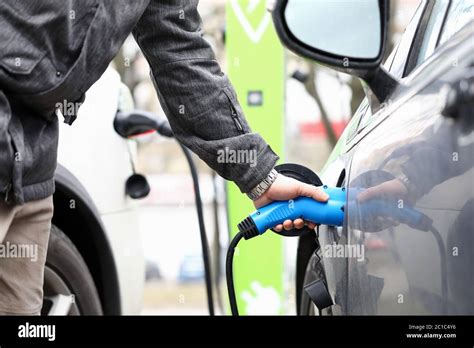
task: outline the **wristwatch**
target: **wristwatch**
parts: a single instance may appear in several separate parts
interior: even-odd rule
[[[278,172],[274,169],[272,169],[265,179],[264,179],[248,193],[247,192],[247,196],[252,200],[255,200],[262,196],[266,191],[273,183],[276,179],[278,175]]]
[[[415,192],[416,189],[412,183],[404,173],[401,173],[397,178],[405,187],[408,193],[413,192],[411,193]]]

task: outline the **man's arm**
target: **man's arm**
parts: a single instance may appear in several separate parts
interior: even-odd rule
[[[177,0],[152,0],[134,29],[133,33],[148,61],[159,99],[177,139],[193,151],[221,176],[236,183],[242,192],[249,193],[267,179],[278,158],[267,143],[256,133],[252,132],[245,119],[235,93],[227,77],[223,74],[207,41],[203,38],[200,30],[201,20],[197,10],[198,0],[183,1]],[[315,187],[278,174],[273,183],[253,202],[258,207],[276,200],[287,200],[300,196],[307,196],[320,201],[327,201],[328,195]],[[301,218],[294,221],[288,220],[277,226],[275,230],[301,228],[306,224]],[[248,159],[245,163],[233,163],[232,154]],[[309,228],[315,228],[314,224],[308,223]]]
[[[222,72],[211,48],[200,32],[201,19],[197,11],[197,0],[181,1],[177,0],[157,1],[152,0],[133,32],[136,39],[148,61],[159,99],[177,139],[192,150],[221,176],[236,183],[242,192],[248,192],[260,183],[270,172],[279,158],[259,135],[252,132],[245,119],[233,88],[227,78]]]

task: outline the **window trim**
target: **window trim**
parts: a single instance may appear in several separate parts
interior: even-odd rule
[[[419,29],[416,33],[408,56],[407,61],[403,75],[403,77],[406,77],[412,73],[417,67],[420,49],[425,39],[426,31],[432,17],[433,12],[435,5],[435,1],[428,1],[427,7],[426,7],[421,19]],[[432,33],[437,35],[436,41],[434,49],[435,51],[438,46],[442,30],[444,26],[450,6],[451,6],[452,2],[451,0],[448,0],[448,4],[445,9],[442,15],[442,19],[441,24],[436,32]]]
[[[430,1],[428,0],[422,0],[419,5],[419,6],[415,12],[411,21],[417,19],[416,27],[408,32],[406,31],[412,23],[409,23],[405,30],[402,37],[399,42],[397,47],[397,51],[395,55],[389,71],[393,74],[398,78],[402,80],[405,76],[405,71],[408,61],[412,46],[422,22],[423,17],[429,5]],[[406,34],[410,34],[410,39],[406,45],[400,46],[403,43],[404,37]],[[418,11],[422,12],[418,16]]]
[[[453,2],[450,0],[446,9],[444,16],[436,42],[435,46],[436,48],[439,46],[440,42],[447,20],[449,14],[452,6]]]
[[[422,45],[423,40],[425,36],[426,30],[433,11],[435,5],[435,1],[428,1],[426,6],[421,17],[420,22],[414,36],[407,58],[405,66],[403,73],[403,77],[407,76],[413,71],[416,66],[419,54],[420,49]]]

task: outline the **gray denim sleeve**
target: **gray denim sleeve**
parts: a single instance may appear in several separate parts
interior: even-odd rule
[[[252,132],[245,119],[234,90],[228,78],[223,74],[208,42],[204,39],[200,30],[201,20],[197,10],[197,0],[188,1],[174,0],[152,0],[133,31],[134,36],[145,55],[151,68],[151,73],[159,99],[177,139],[195,153],[221,176],[236,183],[242,192],[248,192],[265,178],[274,166],[278,157],[260,135]]]
[[[12,181],[14,156],[14,151],[10,134],[9,133],[9,129],[11,117],[11,112],[9,103],[7,98],[0,88],[0,200],[6,199],[4,196],[8,188]]]

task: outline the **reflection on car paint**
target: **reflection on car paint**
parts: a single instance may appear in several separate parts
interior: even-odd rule
[[[385,247],[365,249],[366,260],[362,263],[348,258],[348,273],[349,279],[346,309],[346,314],[442,314],[470,314],[474,313],[472,264],[474,197],[472,184],[474,180],[473,157],[473,143],[458,141],[473,135],[473,130],[439,114],[438,92],[444,82],[438,81],[399,109],[369,135],[356,149],[350,174],[348,220],[348,244],[359,243],[365,245],[368,239],[374,245],[373,236]]]

